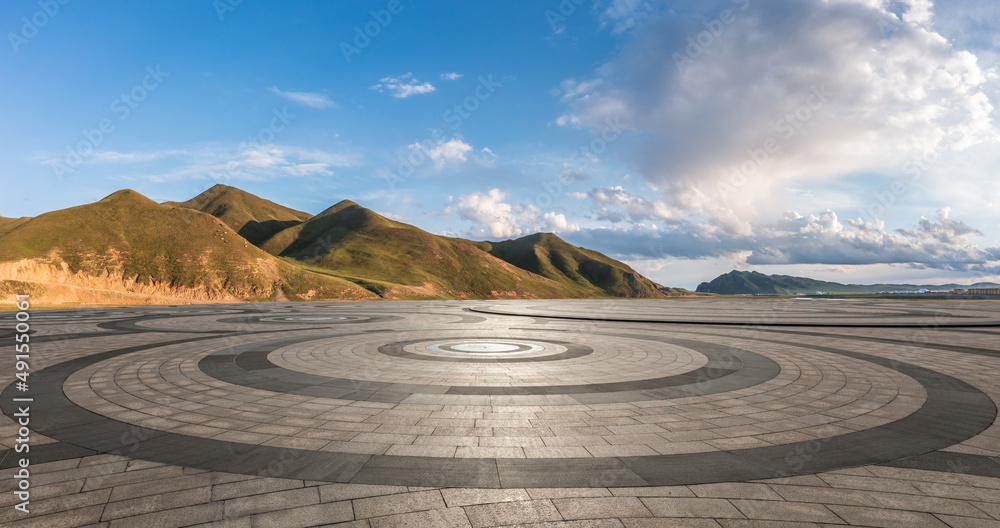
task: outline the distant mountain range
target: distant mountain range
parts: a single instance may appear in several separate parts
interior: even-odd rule
[[[767,295],[831,293],[870,293],[916,291],[923,289],[932,290],[952,290],[958,288],[995,288],[1000,287],[997,283],[979,283],[972,285],[949,284],[937,285],[887,284],[862,285],[838,283],[784,275],[768,275],[757,272],[738,271],[734,270],[711,281],[702,283],[697,287],[696,292],[728,295],[767,294]]]
[[[572,246],[549,232],[501,242],[480,242],[439,236],[382,216],[351,201],[343,201],[314,216],[282,206],[233,187],[217,185],[186,202],[157,203],[131,190],[121,190],[95,203],[46,213],[34,218],[0,218],[0,295],[32,292],[38,300],[51,303],[169,303],[214,300],[427,299],[508,298],[664,297],[668,290],[648,280],[623,263],[587,249]]]

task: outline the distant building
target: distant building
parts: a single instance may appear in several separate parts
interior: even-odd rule
[[[956,289],[952,292],[956,294],[975,295],[1000,295],[1000,288],[971,288],[969,289]]]

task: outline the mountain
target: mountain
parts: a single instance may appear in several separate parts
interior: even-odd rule
[[[28,292],[43,303],[166,304],[197,301],[362,299],[550,298],[625,297],[663,298],[667,290],[636,273],[632,268],[597,252],[572,246],[549,232],[501,242],[479,242],[439,236],[382,216],[351,201],[343,201],[314,216],[291,209],[228,186],[216,185],[188,201],[159,204],[132,190],[121,190],[97,202],[23,219],[0,218],[0,295]]]
[[[831,293],[871,293],[917,291],[922,289],[935,290],[950,290],[958,288],[995,288],[1000,286],[993,283],[978,283],[974,285],[945,284],[941,285],[883,284],[866,285],[843,284],[800,277],[781,275],[768,275],[757,272],[738,271],[734,270],[711,281],[700,284],[696,290],[697,292],[730,295],[762,294],[775,295],[813,294],[818,292]]]
[[[195,210],[159,204],[132,190],[122,190],[95,203],[47,213],[31,219],[0,235],[0,277],[4,278],[0,291],[18,287],[44,293],[48,302],[134,302],[138,299],[254,300],[325,297],[370,298],[370,292],[337,278],[313,274],[280,260],[250,244],[217,218]]]
[[[165,204],[197,210],[209,214],[218,218],[252,244],[258,245],[283,229],[297,225],[311,218],[310,214],[288,208],[233,187],[218,184],[186,202],[169,202]]]
[[[2,234],[12,230],[30,219],[29,217],[13,218],[9,218],[0,216],[0,237]]]
[[[480,297],[582,297],[608,294],[592,288],[560,282],[514,265],[489,253],[473,242],[434,235],[416,227],[386,218],[346,199],[305,222],[279,232],[262,244],[261,248],[274,255],[298,260],[360,284],[383,296],[393,297],[418,295],[455,298]]]
[[[634,297],[653,298],[663,296],[657,285],[640,275],[627,265],[595,251],[573,246],[552,233],[537,233],[514,240],[499,242],[483,242],[476,244],[485,251],[520,268],[550,279],[571,288],[579,289],[591,295],[609,295],[617,297]]]

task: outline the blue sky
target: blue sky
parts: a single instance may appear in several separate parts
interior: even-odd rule
[[[7,45],[0,52],[2,216],[28,216],[92,201],[127,187],[160,201],[188,199],[216,183],[225,183],[314,214],[345,198],[432,232],[478,239],[506,239],[544,230],[626,261],[662,284],[689,287],[734,268],[810,276],[843,282],[968,281],[1000,279],[1000,199],[998,134],[1000,5],[970,0],[793,0],[470,2],[325,2],[181,1],[166,3],[45,1],[4,3],[0,10]]]

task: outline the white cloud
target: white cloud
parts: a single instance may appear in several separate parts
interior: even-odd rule
[[[787,207],[776,198],[779,190],[792,185],[816,188],[845,176],[868,172],[898,175],[912,156],[941,144],[946,137],[962,137],[950,149],[965,152],[973,145],[995,143],[999,136],[992,118],[997,95],[987,89],[996,72],[979,63],[972,53],[957,49],[932,28],[935,17],[930,0],[908,0],[900,20],[883,0],[778,0],[768,3],[747,2],[743,12],[738,1],[682,2],[683,9],[670,10],[665,2],[615,1],[605,14],[606,21],[630,39],[618,56],[598,69],[594,79],[568,80],[560,87],[568,111],[557,119],[557,124],[602,128],[607,119],[617,118],[644,137],[633,156],[638,174],[661,190],[667,206],[698,216],[734,234],[750,235],[761,214]],[[702,19],[684,12],[694,10],[715,18],[722,7],[734,9],[736,18],[715,36],[707,32]],[[701,34],[703,45],[691,46]],[[950,185],[943,176],[937,186]],[[732,176],[743,166],[745,174]]]
[[[293,176],[326,175],[332,175],[333,173],[329,164],[325,163],[296,163],[282,167],[283,173]]]
[[[650,200],[639,196],[625,190],[620,186],[613,187],[595,188],[586,193],[569,193],[572,197],[577,198],[590,197],[595,207],[595,212],[600,219],[610,221],[614,223],[623,221],[626,217],[635,223],[647,219],[652,219],[676,221],[681,217],[681,212],[669,206],[661,200]]]
[[[185,152],[181,150],[166,150],[164,151],[136,152],[123,153],[114,151],[95,151],[88,157],[87,161],[94,163],[138,163],[157,160],[181,155]],[[43,163],[50,164],[65,161],[62,159],[57,158],[43,161]]]
[[[452,139],[446,142],[440,143],[429,151],[430,158],[436,161],[445,162],[466,162],[466,154],[473,149],[470,145],[459,139]]]
[[[637,24],[637,19],[650,9],[650,5],[643,0],[612,0],[606,9],[603,14],[604,19],[601,26],[612,25],[612,34],[619,34],[633,28]]]
[[[443,80],[447,80],[451,81],[456,80],[463,77],[464,75],[459,73],[453,72],[449,72],[447,73],[442,73],[439,77]]]
[[[475,222],[479,228],[466,232],[471,236],[487,236],[493,238],[514,238],[534,232],[547,231],[570,233],[578,231],[580,227],[569,222],[564,214],[549,212],[539,215],[540,210],[533,204],[505,203],[506,194],[495,187],[485,194],[477,193],[460,196],[456,199],[448,198],[452,205],[445,209],[444,215],[458,214],[461,218]]]
[[[269,91],[293,102],[314,108],[321,109],[334,108],[338,105],[326,95],[319,93],[300,92],[288,91],[282,91],[275,87],[270,87]]]
[[[415,95],[430,93],[436,91],[436,88],[428,82],[420,82],[414,77],[412,73],[407,73],[399,77],[387,77],[381,78],[379,83],[370,88],[381,92],[386,91],[390,92],[393,97],[400,98],[406,98]]]
[[[139,169],[131,168],[123,178],[131,180],[140,179],[158,182],[198,179],[213,179],[221,183],[229,183],[235,181],[265,181],[283,177],[332,176],[334,168],[355,166],[358,162],[353,155],[273,144],[259,145],[229,145],[213,143],[180,150],[176,149],[160,151],[125,153],[97,151],[84,164],[114,162],[123,164],[156,161],[155,168],[142,167],[140,176],[135,175]]]
[[[394,220],[402,222],[411,222],[414,220],[411,218],[405,217],[394,213],[381,211],[376,211],[376,213],[384,217]]]
[[[837,264],[850,265],[888,263],[960,271],[972,271],[995,274],[1000,273],[1000,247],[982,249],[969,238],[975,236],[982,237],[982,232],[950,217],[950,209],[938,210],[936,222],[922,217],[914,230],[898,229],[894,232],[886,232],[883,222],[868,222],[860,219],[846,221],[853,229],[847,230],[833,211],[827,211],[817,216],[788,213],[776,224],[760,230],[758,245],[747,259],[748,264]]]
[[[454,202],[452,210],[457,212],[460,217],[477,223],[485,233],[494,238],[509,238],[520,236],[523,231],[518,225],[514,206],[503,202],[506,194],[495,188],[490,190],[487,194],[475,193],[458,197]]]
[[[564,214],[557,214],[553,212],[546,212],[541,218],[549,228],[555,231],[570,233],[580,230],[579,226],[569,223]]]
[[[738,235],[704,224],[692,224],[684,221],[664,229],[642,224],[612,229],[586,229],[577,234],[577,240],[597,250],[622,257],[693,259],[729,258],[732,266],[753,265],[815,265],[860,266],[882,264],[900,265],[917,269],[933,269],[974,273],[987,276],[1000,274],[1000,246],[982,248],[972,239],[983,236],[980,230],[951,217],[948,208],[938,211],[936,220],[921,218],[913,229],[886,230],[884,221],[869,222],[859,219],[842,222],[834,211],[828,210],[816,215],[804,215],[787,211],[777,222],[753,225],[754,235]]]
[[[497,158],[496,154],[490,149],[484,146],[478,153],[476,157],[476,162],[482,165],[491,167],[495,165]]]
[[[416,143],[407,146],[411,150],[423,150],[431,160],[435,161],[438,168],[453,164],[461,164],[467,161],[466,154],[473,150],[472,146],[466,143],[459,138],[454,138],[447,141],[440,140],[435,144],[427,146]]]

